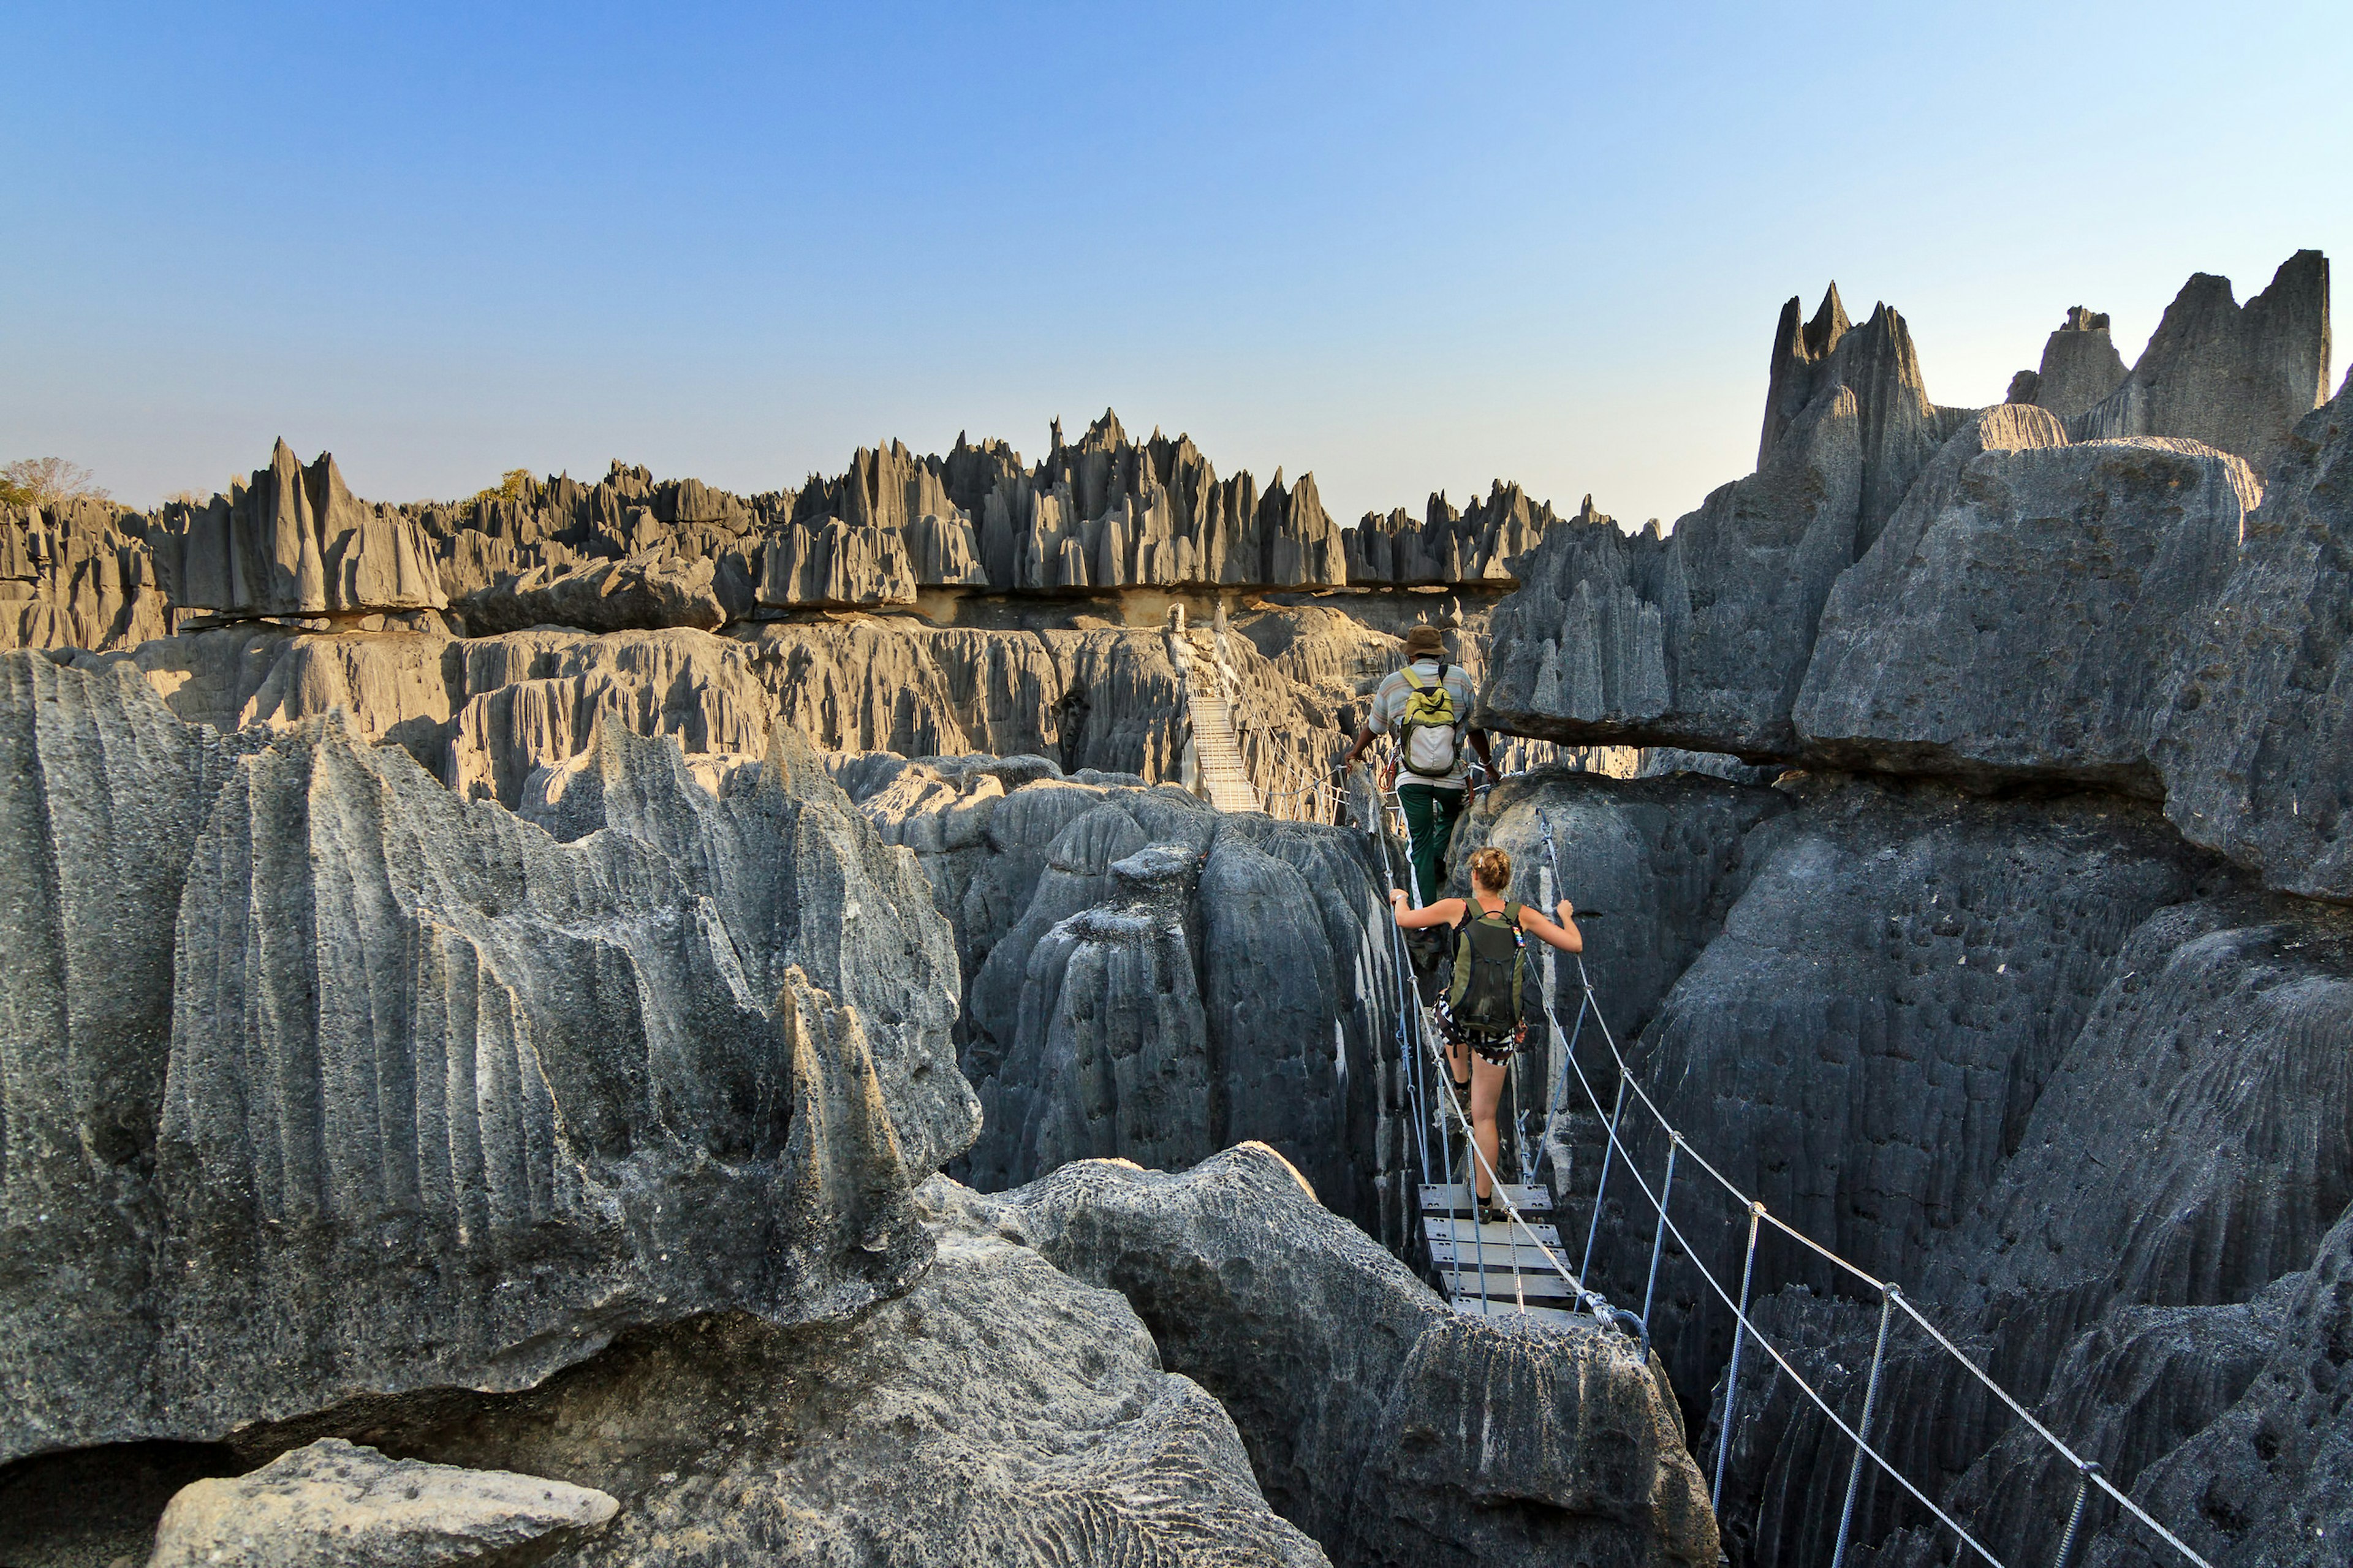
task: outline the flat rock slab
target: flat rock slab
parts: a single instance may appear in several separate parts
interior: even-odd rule
[[[149,1568],[300,1568],[330,1562],[349,1568],[429,1568],[441,1564],[512,1565],[535,1563],[609,1522],[619,1510],[616,1499],[603,1491],[530,1476],[390,1458],[372,1448],[329,1437],[299,1448],[243,1477],[196,1481],[174,1496],[159,1524]]]

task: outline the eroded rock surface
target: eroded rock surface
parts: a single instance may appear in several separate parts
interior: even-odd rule
[[[1288,1163],[1263,1146],[1243,1145],[1182,1173],[1151,1173],[1117,1161],[1074,1163],[1003,1199],[1042,1253],[1071,1274],[1120,1289],[1152,1330],[1165,1361],[1226,1401],[1271,1503],[1345,1564],[1473,1563],[1714,1563],[1715,1524],[1671,1399],[1630,1339],[1602,1327],[1561,1330],[1459,1317],[1360,1231],[1324,1210]]]
[[[149,1568],[305,1568],[330,1562],[351,1568],[427,1568],[467,1563],[505,1568],[540,1562],[611,1521],[618,1504],[606,1493],[542,1478],[387,1458],[375,1450],[330,1437],[290,1452],[259,1469],[234,1479],[198,1481],[176,1494],[162,1516]]]
[[[2007,407],[1978,416],[1937,466],[1954,468],[1948,489],[1923,480],[1877,551],[1841,578],[1821,624],[1795,715],[1810,751],[1830,762],[1948,776],[2030,774],[2158,792],[2149,756],[2165,705],[2174,641],[2183,626],[2200,621],[2235,568],[2259,487],[2242,461],[2189,441],[2143,439],[2060,445],[2054,421]]]
[[[2078,440],[2121,437],[2168,437],[2196,440],[2240,456],[2263,478],[2293,428],[2327,395],[2330,357],[2329,279],[2327,259],[2317,250],[2303,250],[2282,264],[2268,287],[2240,307],[2227,278],[2194,273],[2167,310],[2132,372],[2112,394],[2070,419],[2070,433]]]
[[[2242,310],[2221,279],[2193,278],[2134,372],[2108,395],[2064,422],[2027,385],[2009,404],[1969,413],[1928,405],[1901,320],[1887,310],[1852,329],[1833,293],[1810,323],[1783,313],[1757,473],[1717,492],[1665,537],[1576,526],[1553,528],[1516,568],[1525,585],[1496,606],[1482,712],[1495,725],[1572,745],[1628,742],[1996,783],[2092,784],[2161,799],[2182,835],[2259,872],[2272,887],[2334,899],[2353,897],[2344,821],[2353,793],[2340,732],[2348,630],[2341,613],[2347,397],[2325,405],[2327,263],[2306,251]],[[2099,382],[2100,318],[2077,310],[2051,348],[2052,405],[2068,406]]]
[[[5,1454],[140,1436],[213,1437],[245,1421],[289,1417],[345,1397],[441,1385],[521,1387],[594,1352],[622,1328],[731,1307],[784,1322],[839,1314],[903,1287],[925,1256],[906,1192],[972,1138],[977,1112],[948,1049],[956,994],[953,948],[912,860],[884,846],[793,737],[713,800],[666,744],[617,735],[594,782],[598,832],[564,845],[495,805],[459,800],[399,751],[366,746],[340,719],[315,722],[237,758],[163,711],[125,669],[78,672],[22,653],[8,663],[18,826],[5,861],[17,952],[48,960],[12,967],[5,1312]]]
[[[1219,814],[1179,791],[1068,781],[1046,763],[879,760],[843,775],[886,839],[914,848],[955,929],[967,985],[962,1061],[987,1110],[985,1131],[958,1171],[985,1190],[1027,1182],[1070,1160],[1113,1155],[1181,1169],[1244,1137],[1270,1142],[1319,1182],[1342,1211],[1393,1235],[1400,1222],[1398,1130],[1389,1125],[1396,993],[1384,889],[1368,840],[1350,830]]]

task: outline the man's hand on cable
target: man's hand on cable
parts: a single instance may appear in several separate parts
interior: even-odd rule
[[[1558,903],[1556,907],[1558,923],[1565,927],[1571,922],[1574,913],[1574,907],[1571,901],[1564,898]]]

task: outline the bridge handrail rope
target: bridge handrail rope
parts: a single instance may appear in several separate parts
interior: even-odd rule
[[[2198,1568],[2213,1568],[2207,1560],[2109,1481],[2100,1465],[2083,1459],[1927,1319],[1894,1283],[1883,1282],[1772,1214],[1705,1160],[1663,1114],[1627,1062],[1596,999],[1581,954],[1576,959],[1581,994],[1579,1024],[1588,1011],[1597,1022],[1620,1075],[1619,1110],[1623,1110],[1627,1086],[1670,1139],[1667,1183],[1679,1155],[1694,1161],[1737,1203],[1750,1223],[1740,1301],[1736,1303],[1668,1215],[1672,1188],[1654,1194],[1620,1137],[1619,1117],[1603,1113],[1600,1099],[1560,1029],[1554,999],[1546,989],[1541,995],[1550,1035],[1565,1061],[1547,1115],[1556,1115],[1571,1069],[1608,1134],[1601,1186],[1596,1196],[1596,1226],[1611,1155],[1620,1158],[1658,1217],[1658,1236],[1671,1235],[1709,1287],[1732,1312],[1736,1326],[1731,1370],[1736,1376],[1744,1339],[1752,1337],[1834,1426],[1858,1446],[1834,1553],[1833,1568],[1842,1563],[1865,1454],[1980,1557],[2000,1568],[2000,1560],[1867,1442],[1883,1359],[1891,1311],[1898,1309],[1973,1375],[2078,1473],[2078,1490],[2054,1568],[2068,1568],[2091,1489],[2096,1488]],[[1850,1426],[1752,1321],[1747,1304],[1760,1222],[1770,1226],[1863,1282],[1881,1296],[1882,1318],[1860,1428]],[[1728,1382],[1713,1490],[1719,1500],[1738,1390],[1736,1382]],[[1546,814],[1539,806],[1538,816],[1557,886],[1558,859]],[[1655,1237],[1651,1263],[1653,1278],[1660,1259]]]
[[[1575,1304],[1604,1321],[1613,1321],[1607,1300],[1588,1289],[1523,1215],[1471,1131],[1471,1121],[1454,1089],[1451,1069],[1437,1073],[1451,1115],[1441,1119],[1442,1155],[1450,1180],[1454,1166],[1448,1128],[1461,1127],[1468,1153],[1487,1174],[1492,1194],[1502,1201],[1512,1230],[1525,1237],[1528,1244],[1543,1256],[1570,1289]],[[1445,1068],[1443,1055],[1429,1038],[1419,1000],[1411,994],[1410,962],[1405,951],[1402,931],[1391,922],[1391,956],[1399,976],[1400,999],[1409,1004],[1400,1008],[1399,1038],[1401,1051],[1407,1048],[1408,1017],[1412,1017],[1411,1032],[1423,1048],[1410,1053],[1409,1078],[1417,1083],[1425,1067]],[[1482,1311],[1489,1304],[1482,1229],[1476,1222],[1475,1208],[1472,1226],[1474,1268],[1480,1283]],[[1385,875],[1392,889],[1398,887],[1384,821],[1374,836],[1380,844]],[[1420,1169],[1425,1181],[1430,1176],[1426,1131],[1420,1131]],[[1421,1104],[1417,1095],[1416,1120],[1422,1120]],[[1384,819],[1388,811],[1384,801],[1380,809]]]

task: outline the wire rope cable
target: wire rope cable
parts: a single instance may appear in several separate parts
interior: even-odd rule
[[[2084,1487],[2097,1489],[2198,1568],[2213,1568],[2207,1560],[2109,1481],[2102,1468],[2074,1452],[1935,1325],[1904,1293],[1772,1214],[1708,1162],[1671,1122],[1630,1068],[1594,1000],[1593,987],[1580,953],[1576,963],[1581,993],[1580,1020],[1589,1009],[1620,1073],[1617,1110],[1622,1113],[1628,1087],[1670,1141],[1670,1179],[1678,1154],[1694,1162],[1731,1196],[1751,1221],[1749,1263],[1753,1265],[1756,1227],[1761,1223],[1788,1237],[1882,1295],[1881,1352],[1892,1311],[1900,1310],[1947,1355],[1961,1364],[2077,1473]],[[1752,1339],[1844,1435],[1857,1445],[1857,1468],[1865,1454],[1964,1542],[1999,1568],[1998,1559],[1867,1442],[1867,1427],[1877,1394],[1880,1356],[1875,1352],[1861,1430],[1850,1427],[1754,1322],[1748,1308],[1749,1271],[1745,1266],[1740,1301],[1736,1302],[1668,1215],[1666,1194],[1652,1192],[1621,1138],[1620,1116],[1606,1117],[1605,1180],[1611,1155],[1621,1161],[1658,1218],[1660,1235],[1671,1235],[1708,1287],[1734,1315],[1736,1359],[1744,1339]],[[1547,993],[1542,999],[1550,1035],[1598,1119],[1604,1116],[1600,1098],[1561,1033],[1554,998]],[[1538,817],[1557,882],[1558,859],[1547,816],[1538,807]],[[1718,1493],[1734,1390],[1727,1389],[1726,1431],[1719,1435]],[[1853,1507],[1852,1477],[1840,1533],[1841,1548]],[[1595,1221],[1599,1222],[1600,1196],[1597,1192]]]

